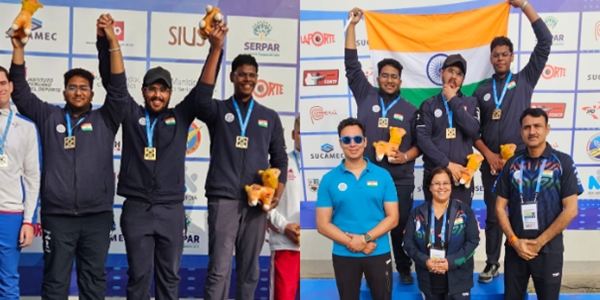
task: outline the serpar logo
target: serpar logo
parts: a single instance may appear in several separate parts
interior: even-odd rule
[[[284,91],[283,89],[284,85],[280,83],[270,82],[263,79],[258,79],[256,85],[256,87],[253,93],[254,96],[259,99],[265,98],[267,97],[283,95]]]
[[[280,44],[273,40],[267,38],[271,33],[273,29],[272,25],[265,21],[257,21],[252,27],[253,33],[258,39],[253,40],[249,42],[244,42],[244,51],[250,51],[248,54],[259,56],[267,56],[276,57],[280,56]]]
[[[593,136],[588,142],[586,148],[588,155],[592,160],[596,161],[600,161],[600,133],[598,133]]]
[[[308,179],[308,183],[309,189],[311,192],[317,192],[319,186],[320,180],[321,179],[315,178],[311,178],[313,179]]]
[[[184,204],[186,205],[190,205],[194,204],[195,201],[198,200],[197,194],[198,188],[196,184],[196,182],[198,178],[198,174],[194,173],[193,172],[190,176],[188,173],[188,168],[186,164],[185,171],[185,185],[184,190],[185,194],[184,199]]]
[[[335,43],[335,36],[334,34],[317,31],[314,31],[316,32],[306,34],[302,36],[300,40],[301,44],[312,45],[316,47],[320,47],[326,45]]]
[[[549,80],[551,79],[565,77],[566,75],[566,68],[561,67],[557,66],[553,66],[548,64],[547,63],[541,75],[544,79]]]
[[[325,110],[320,106],[315,106],[311,107],[309,112],[310,114],[311,123],[315,125],[315,121],[319,121],[323,119],[326,116],[332,116],[337,115],[337,111],[335,110],[331,110],[329,111]]]
[[[600,102],[598,102],[598,103],[592,106],[586,106],[582,107],[582,110],[585,111],[585,114],[591,116],[594,120],[598,120],[599,119],[599,115],[598,117],[597,113],[600,108]]]
[[[426,73],[429,80],[434,84],[438,86],[442,86],[443,84],[440,72],[443,66],[443,64],[448,55],[443,53],[439,53],[431,57],[426,66]]]
[[[195,152],[199,146],[201,142],[201,129],[202,127],[197,125],[194,123],[192,123],[189,129],[188,134],[187,140],[186,155],[189,155]]]
[[[186,228],[188,229],[185,231],[184,242],[184,248],[192,249],[196,249],[200,248],[200,235],[196,234],[191,230],[192,226],[193,225],[191,216],[188,212],[185,215]]]
[[[320,148],[321,152],[317,153],[311,153],[310,155],[310,159],[315,160],[336,160],[343,159],[344,157],[343,153],[335,152],[333,152],[335,148],[334,147],[333,145],[329,143],[324,143],[326,144],[322,144]]]
[[[556,32],[555,31],[559,22],[558,18],[554,16],[548,16],[543,19],[545,23],[551,32],[553,36],[553,46],[559,46],[564,45],[564,34]]]

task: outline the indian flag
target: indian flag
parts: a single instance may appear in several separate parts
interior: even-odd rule
[[[440,92],[442,85],[440,73],[444,61],[448,55],[460,53],[467,62],[467,73],[463,83],[462,92],[467,95],[472,95],[476,88],[494,73],[489,59],[490,55],[490,44],[495,36],[507,36],[508,22],[510,10],[510,3],[504,2],[498,4],[473,10],[443,14],[416,15],[412,14],[392,14],[376,12],[364,12],[373,68],[375,69],[378,62],[386,58],[393,58],[399,61],[403,66],[401,91],[402,97],[418,107],[426,99]]]
[[[265,120],[260,119],[259,121],[258,119],[258,124],[260,127],[267,128],[268,126],[268,122]]]
[[[369,180],[371,181],[367,181],[367,186],[370,187],[376,187],[378,186],[378,182],[373,180]]]
[[[93,131],[93,128],[91,123],[85,123],[81,125],[81,130],[84,131]]]
[[[165,119],[166,126],[167,125],[175,125],[176,123],[176,121],[174,117],[172,117]]]

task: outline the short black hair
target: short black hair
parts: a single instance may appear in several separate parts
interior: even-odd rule
[[[425,182],[426,186],[423,188],[428,190],[432,183],[432,181],[435,175],[443,173],[446,173],[451,181],[453,177],[451,172],[447,167],[441,166],[437,166],[439,167],[435,167],[428,176]]]
[[[513,44],[509,38],[502,36],[498,36],[500,37],[495,37],[492,41],[490,47],[490,51],[491,51],[498,46],[508,46],[511,53],[513,53]]]
[[[7,69],[2,66],[0,66],[0,73],[5,73],[6,76],[8,80],[10,81],[10,79],[8,79],[9,77],[9,73]]]
[[[365,131],[364,126],[362,122],[356,118],[351,117],[343,120],[339,123],[338,128],[338,136],[341,137],[341,133],[344,128],[350,126],[358,126],[361,130],[363,136],[365,135]]]
[[[75,68],[68,71],[64,74],[64,86],[66,90],[68,83],[73,77],[78,76],[83,78],[87,80],[91,91],[93,88],[94,75],[90,72],[84,69],[80,68]]]
[[[234,60],[233,59],[231,72],[235,72],[238,68],[244,65],[250,65],[255,67],[257,74],[258,72],[258,65],[256,60],[252,55],[246,54],[240,54]]]
[[[395,59],[389,58],[387,58],[382,60],[377,64],[378,70],[378,75],[380,74],[383,68],[384,67],[389,65],[397,69],[399,73],[399,77],[401,77],[402,73],[403,67],[400,63],[400,62]]]
[[[524,110],[520,117],[520,125],[522,125],[522,120],[527,116],[531,116],[535,118],[542,116],[544,117],[546,124],[548,124],[548,116],[546,112],[543,109],[539,108],[528,108]]]

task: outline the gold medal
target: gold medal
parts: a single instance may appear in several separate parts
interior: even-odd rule
[[[446,131],[446,138],[449,139],[455,139],[456,137],[456,128],[447,128]]]
[[[501,117],[501,109],[494,109],[492,116],[492,120],[499,120]]]
[[[389,121],[388,123],[388,118],[383,118],[383,117],[378,119],[378,127],[381,128],[388,128],[389,124],[388,126]]]
[[[76,146],[76,140],[75,136],[71,136],[69,137],[65,137],[64,140],[64,149],[74,149]]]
[[[242,149],[246,149],[248,148],[248,144],[249,140],[248,137],[242,136],[237,136],[236,141],[236,148]]]
[[[144,159],[150,161],[155,161],[156,159],[156,148],[152,147],[145,147],[144,150]]]

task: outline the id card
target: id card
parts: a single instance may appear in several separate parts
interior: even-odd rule
[[[445,251],[440,249],[431,248],[430,251],[430,258],[433,260],[441,260],[445,258]]]
[[[522,203],[521,208],[524,230],[538,230],[538,217],[537,206],[536,202],[531,204],[523,204]]]

